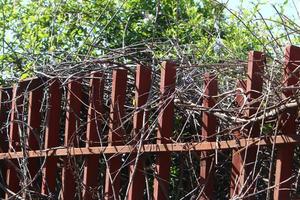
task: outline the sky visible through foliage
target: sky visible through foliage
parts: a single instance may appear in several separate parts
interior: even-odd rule
[[[300,10],[300,1],[296,0],[291,0],[287,1],[283,0],[265,0],[260,2],[262,2],[261,9],[261,11],[265,17],[273,17],[277,15],[276,11],[273,6],[274,5],[279,7],[285,4],[286,4],[285,9],[286,12],[284,14],[291,18],[295,19],[299,24],[300,20],[299,14]],[[227,2],[228,7],[232,9],[237,10],[244,7],[244,8],[251,9],[256,5],[258,1],[240,0],[238,4],[236,0],[222,0],[223,4]]]
[[[0,4],[2,9],[0,13],[0,51],[1,75],[0,82],[28,77],[34,75],[35,67],[47,64],[55,65],[67,60],[78,61],[102,56],[117,48],[123,48],[134,45],[139,45],[151,52],[150,58],[158,60],[163,59],[179,59],[179,54],[188,55],[188,59],[192,59],[196,62],[215,62],[219,60],[235,60],[240,58],[245,59],[248,50],[265,50],[271,56],[276,57],[276,53],[282,53],[280,48],[290,43],[296,44],[300,41],[296,34],[299,29],[299,1],[293,0],[259,0],[255,1],[235,0],[192,0],[180,1],[166,0],[154,1],[136,0],[92,1],[70,0],[66,1],[60,0],[35,1],[27,0],[14,1],[10,0],[2,0]],[[142,56],[136,59],[144,59],[146,54]]]

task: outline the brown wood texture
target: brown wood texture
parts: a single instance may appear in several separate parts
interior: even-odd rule
[[[70,80],[68,84],[67,100],[66,115],[65,130],[64,145],[68,147],[73,146],[78,146],[78,134],[77,132],[80,125],[80,112],[82,100],[82,91],[81,80]],[[74,197],[79,194],[76,190],[76,176],[79,176],[76,172],[76,162],[70,157],[66,157],[64,160],[64,165],[62,169],[62,194],[61,198],[67,200],[76,198]]]
[[[145,112],[146,107],[144,107],[147,102],[150,90],[151,84],[151,68],[137,64],[135,85],[136,89],[135,94],[135,105],[134,105],[137,110],[134,114],[133,123],[133,145],[137,145],[138,152],[139,150],[139,146],[143,143],[138,143],[147,133],[147,126],[148,114],[146,110]],[[144,166],[143,168],[144,156],[137,154],[132,154],[129,167],[129,181],[130,187],[129,185],[128,200],[136,200],[143,199],[145,183]]]
[[[61,118],[61,85],[59,79],[53,79],[49,81],[49,91],[48,108],[46,111],[46,127],[45,134],[44,149],[56,147],[60,145],[59,142],[60,116]],[[57,173],[57,161],[58,161],[57,157],[45,157],[46,161],[43,167],[42,172],[42,182],[41,193],[47,195],[51,195],[55,192]]]
[[[40,140],[41,138],[40,134],[41,118],[41,104],[43,96],[43,90],[44,86],[42,80],[40,79],[33,79],[30,84],[32,88],[30,92],[29,91],[28,102],[28,113],[27,126],[28,124],[27,131],[27,139],[28,137],[27,145],[30,150],[35,150],[42,149],[44,148],[40,146],[41,142]],[[39,171],[41,170],[41,166],[38,158],[32,158],[28,160],[28,167],[30,175],[30,180],[35,180],[29,185],[33,186],[29,189],[33,190],[36,190],[37,182],[37,178],[39,175]],[[40,191],[35,191],[38,192]]]
[[[89,86],[89,104],[87,121],[86,142],[86,147],[101,146],[102,142],[100,141],[100,137],[104,138],[103,137],[101,127],[103,124],[103,116],[104,112],[103,103],[104,81],[104,75],[99,72],[95,72],[91,74]],[[99,155],[90,155],[85,158],[85,162],[83,180],[84,190],[82,195],[84,200],[98,199],[97,192],[97,188],[99,185]]]
[[[29,89],[30,88],[26,87],[28,83],[26,82],[20,82],[19,84],[15,84],[13,87],[12,96],[11,111],[10,115],[9,136],[9,147],[8,152],[22,151],[21,150],[21,143],[19,135],[19,127],[21,131],[23,127],[22,121],[23,123],[24,121],[24,115],[23,110],[24,112],[24,99],[23,95],[24,91]],[[8,161],[7,163],[6,178],[6,185],[9,190],[13,192],[14,193],[10,193],[6,192],[6,194],[5,198],[7,199],[11,197],[21,189],[20,186],[20,182],[22,181],[21,174],[18,162],[16,160],[12,161]]]
[[[279,136],[266,137],[258,138],[240,139],[238,144],[235,140],[220,141],[218,142],[210,142],[182,143],[156,144],[143,144],[139,152],[143,153],[176,152],[205,151],[209,151],[217,149],[220,150],[224,150],[228,149],[239,148],[238,153],[245,151],[246,147],[248,148],[251,146],[265,146],[275,144],[279,146],[282,145],[300,144],[300,135],[277,135]],[[129,145],[119,145],[114,146],[92,147],[75,148],[77,147],[60,147],[52,148],[44,150],[28,151],[27,154],[29,158],[34,157],[46,157],[73,156],[80,156],[96,154],[119,154],[134,153],[138,150],[135,146]],[[23,152],[20,151],[16,152],[0,153],[0,160],[7,159],[13,160],[11,159],[23,158]]]
[[[161,96],[158,121],[157,144],[165,144],[170,143],[170,137],[172,136],[173,128],[174,106],[174,95],[176,79],[176,64],[172,62],[168,61],[163,61],[161,71],[160,88]],[[153,199],[157,200],[161,200],[168,199],[169,181],[171,161],[170,154],[169,152],[162,152],[157,154],[155,174],[154,182],[153,195]]]
[[[241,108],[242,105],[247,108],[246,112],[242,114],[248,117],[256,113],[260,105],[260,101],[255,102],[261,95],[263,83],[263,79],[264,67],[266,63],[266,59],[264,53],[255,51],[250,51],[248,57],[248,70],[247,74],[246,85],[244,85],[244,81],[240,82],[240,88],[246,87],[245,93],[247,100],[245,103],[241,94],[238,94],[237,98],[237,102]],[[251,147],[240,153],[237,153],[238,149],[233,150],[232,164],[231,185],[231,197],[243,195],[246,190],[249,194],[253,192],[252,188],[253,186],[252,182],[258,171],[253,168],[255,165],[256,160],[257,148],[255,147]],[[258,123],[252,123],[243,130],[242,129],[243,133],[237,131],[236,135],[237,139],[244,137],[243,134],[247,137],[259,137],[260,128]],[[247,187],[251,187],[250,189]]]
[[[12,88],[2,88],[4,87],[0,88],[0,151],[1,153],[6,152],[8,152],[8,140],[9,120],[9,112],[11,108],[12,90]],[[4,187],[6,184],[6,164],[4,160],[0,161],[0,169],[1,167],[0,176],[0,182]],[[2,186],[0,189],[0,198],[4,198],[5,196],[5,190],[2,189]]]
[[[214,153],[214,151],[201,151],[201,157],[206,159],[201,159],[200,164],[200,180],[204,187],[204,189],[200,199],[214,199],[214,192],[213,194],[214,188],[214,163],[213,159],[210,155]],[[215,100],[211,96],[217,95],[218,91],[217,78],[216,76],[212,74],[206,73],[204,76],[204,94],[203,103],[203,107],[208,108],[213,108],[215,104]],[[216,132],[217,120],[215,116],[204,111],[202,118],[202,139],[208,141],[215,141],[216,137]]]
[[[113,71],[111,103],[110,114],[110,129],[108,135],[108,145],[110,146],[121,145],[125,132],[123,125],[124,107],[126,94],[127,76],[127,70],[123,69],[117,69]],[[121,159],[121,155],[113,155],[108,157],[105,182],[105,199],[119,199],[120,181],[120,175]]]
[[[294,145],[284,145],[278,148],[278,153],[276,162],[275,179],[274,200],[291,199],[291,189],[292,185],[295,181],[295,178],[293,176],[293,165]],[[294,72],[294,70],[298,68],[300,64],[300,48],[295,46],[288,46],[285,50],[285,56],[284,77],[283,84],[286,86],[290,86],[294,85],[299,84],[299,72]],[[280,116],[281,128],[281,134],[286,135],[292,136],[296,134],[297,125],[296,121],[298,114],[298,109],[290,109]],[[295,91],[291,90],[283,91],[283,98],[287,98],[294,95]]]

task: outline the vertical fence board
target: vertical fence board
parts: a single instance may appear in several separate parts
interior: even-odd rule
[[[31,91],[29,92],[28,113],[28,120],[27,124],[28,126],[27,130],[28,142],[28,146],[30,150],[36,150],[40,149],[40,132],[41,115],[40,111],[41,107],[41,103],[43,95],[43,90],[42,83],[41,79],[33,79],[30,83]],[[28,168],[30,173],[31,179],[32,180],[37,174],[40,168],[39,163],[39,159],[37,158],[30,158],[28,161]]]
[[[276,163],[275,179],[274,200],[285,199],[291,199],[291,189],[292,183],[296,180],[292,178],[293,174],[293,157],[294,145],[283,145],[278,147],[278,153]],[[295,46],[287,46],[285,50],[285,57],[284,78],[284,82],[283,82],[285,86],[291,86],[299,83],[299,72],[294,72],[295,69],[299,67],[300,63],[300,48]],[[282,134],[287,135],[292,135],[296,134],[296,128],[297,109],[294,108],[289,110],[280,116],[281,128]],[[283,92],[283,97],[287,98],[295,94],[295,91],[290,89]]]
[[[86,141],[86,147],[100,146],[101,129],[101,125],[104,111],[103,104],[104,80],[104,75],[99,72],[94,72],[91,76],[90,82],[89,95],[89,103],[87,123]],[[98,199],[97,195],[97,186],[99,185],[98,181],[99,173],[98,174],[99,168],[99,155],[94,155],[90,156],[87,156],[85,162],[83,183],[85,188],[83,192],[83,199],[87,200],[94,199]]]
[[[137,145],[141,138],[142,134],[145,134],[147,126],[144,124],[144,120],[147,121],[147,113],[143,107],[147,102],[150,90],[151,84],[151,68],[140,65],[137,65],[136,74],[136,80],[135,85],[136,89],[135,94],[135,109],[139,109],[134,113],[133,122],[133,139],[134,143],[131,145]],[[136,200],[143,199],[143,196],[145,184],[145,178],[143,170],[143,164],[144,160],[143,156],[141,156],[136,154],[132,156],[131,161],[129,166],[130,172],[129,178],[130,182],[128,197],[129,200]],[[138,161],[135,160],[138,159]]]
[[[160,112],[158,117],[158,121],[157,144],[164,144],[170,142],[170,138],[172,134],[173,128],[174,106],[174,96],[173,94],[175,90],[176,74],[176,64],[165,60],[162,64],[160,86],[161,97],[160,108]],[[155,175],[154,182],[154,188],[153,195],[155,200],[161,200],[168,199],[169,178],[170,172],[171,160],[169,151],[164,153],[159,153],[157,156]]]
[[[8,135],[7,128],[9,127],[5,127],[9,121],[8,117],[9,117],[7,112],[11,109],[12,90],[12,88],[0,88],[0,128],[0,147],[1,152],[7,152],[8,150],[8,142],[7,133]]]
[[[117,69],[113,71],[111,103],[110,114],[110,125],[109,123],[110,129],[108,135],[108,146],[121,145],[122,141],[125,131],[122,125],[122,118],[124,115],[124,108],[126,91],[127,79],[127,70]],[[120,188],[120,178],[121,156],[119,155],[113,155],[108,158],[105,182],[105,199],[118,199],[118,196]]]
[[[5,128],[4,126],[6,117],[5,116],[6,111],[4,107],[5,97],[5,93],[3,89],[4,88],[0,88],[0,152],[7,152],[7,146],[5,141],[7,140],[6,133],[4,132]],[[0,185],[1,183],[4,187],[5,185],[5,174],[4,176],[5,170],[5,165],[4,161],[0,161],[1,174],[0,175]],[[4,198],[4,191],[1,187],[0,190],[0,198]]]
[[[238,154],[239,149],[233,149],[232,152],[232,167],[230,181],[230,193],[231,197],[232,197],[239,193],[241,186],[244,182],[242,174],[243,160],[243,154]],[[236,94],[236,102],[239,107],[242,107],[244,104],[245,98],[243,94],[246,90],[246,84],[247,80],[238,80],[237,83],[237,88],[239,89]],[[234,134],[237,140],[241,138],[241,134],[238,130],[234,132]],[[243,113],[238,113],[241,114]]]
[[[26,82],[20,82],[19,84],[15,84],[13,87],[12,101],[11,108],[10,118],[9,139],[9,152],[14,151],[20,151],[21,149],[19,133],[19,126],[23,125],[17,122],[18,121],[22,122],[24,119],[23,113],[24,105],[24,97],[22,93],[26,87]],[[15,193],[19,191],[20,189],[20,185],[21,181],[18,175],[19,168],[18,163],[15,159],[14,161],[8,161],[7,169],[6,174],[6,184],[8,189]],[[12,194],[6,193],[6,199],[8,199],[11,195]]]
[[[249,185],[250,185],[256,174],[254,169],[253,169],[256,158],[257,148],[255,147],[251,147],[242,152],[236,152],[239,150],[233,150],[232,164],[231,185],[231,197],[241,194],[241,190],[244,186],[244,190],[247,190]],[[250,116],[256,113],[260,102],[253,103],[253,101],[261,96],[262,89],[263,83],[263,76],[264,66],[266,62],[266,58],[262,52],[250,51],[248,57],[248,69],[247,76],[246,85],[243,85],[243,82],[239,82],[241,87],[246,87],[246,92],[248,103],[246,106],[250,106],[250,108],[244,113],[246,116]],[[251,138],[259,136],[259,124],[255,123],[246,128]],[[243,106],[243,100],[242,96],[238,95],[237,99],[239,106]],[[239,133],[237,133],[237,140],[243,136]],[[250,193],[254,191],[251,189],[247,191]]]
[[[201,157],[206,158],[200,161],[200,175],[201,181],[205,186],[205,190],[204,188],[203,193],[200,198],[201,199],[214,199],[213,196],[213,190],[214,168],[213,158],[209,155],[215,152],[209,152],[203,151],[205,152],[201,152]],[[208,108],[212,108],[215,104],[215,100],[210,96],[217,95],[218,89],[217,80],[215,75],[212,75],[208,73],[207,72],[204,76],[204,94],[207,96],[204,96],[203,103],[203,107]],[[215,138],[216,131],[217,121],[215,116],[204,111],[202,119],[203,123],[202,132],[202,139],[209,141],[215,141],[216,137]]]
[[[80,80],[71,80],[68,84],[67,102],[66,115],[65,130],[64,145],[68,147],[71,146],[76,146],[78,145],[76,132],[80,124],[80,115],[81,103],[82,93]],[[77,175],[75,171],[76,163],[72,163],[72,157],[64,158],[64,165],[62,169],[62,199],[66,199],[66,200],[75,198],[76,188],[76,180],[75,176]]]
[[[61,108],[61,96],[60,83],[58,79],[50,80],[49,91],[48,108],[46,112],[46,123],[45,138],[45,142],[44,147],[46,149],[59,146],[59,136]],[[42,186],[41,190],[42,194],[50,195],[51,196],[55,191],[57,171],[57,157],[50,157],[46,159],[45,164],[43,168],[42,179]]]
[[[8,132],[7,121],[9,121],[8,118],[9,117],[7,112],[11,109],[11,103],[10,103],[12,92],[11,88],[0,88],[0,152],[8,152],[8,137],[7,139]],[[0,161],[1,173],[0,182],[4,187],[6,184],[6,164],[4,160]],[[1,187],[0,189],[0,198],[4,198],[5,194],[5,192]]]

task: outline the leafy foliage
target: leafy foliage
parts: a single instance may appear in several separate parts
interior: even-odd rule
[[[1,43],[0,59],[3,78],[16,77],[26,78],[32,74],[34,66],[59,63],[65,60],[81,60],[91,57],[98,57],[110,52],[114,49],[139,44],[143,46],[148,43],[153,49],[151,56],[159,59],[163,58],[184,59],[198,59],[203,62],[215,62],[221,57],[225,59],[243,58],[247,50],[265,48],[269,37],[265,32],[274,31],[275,27],[269,26],[267,29],[262,20],[253,21],[258,15],[259,3],[254,7],[254,12],[250,12],[245,9],[239,14],[227,8],[225,4],[209,0],[198,1],[192,0],[183,1],[161,0],[157,1],[131,0],[124,1],[116,0],[89,1],[71,0],[22,1],[5,0],[0,3],[2,10],[0,17],[0,22],[2,29],[0,33]],[[288,20],[287,26],[295,28],[293,22]],[[280,10],[284,11],[284,3]],[[277,35],[282,38],[282,33]]]

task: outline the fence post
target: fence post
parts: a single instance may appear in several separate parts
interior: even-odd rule
[[[6,122],[8,118],[9,117],[8,112],[11,108],[11,103],[10,103],[12,92],[11,88],[2,88],[1,86],[0,91],[0,150],[3,152],[8,152],[8,140],[7,136],[8,132],[7,133],[8,127],[6,129],[5,126],[7,126]],[[0,183],[4,186],[6,185],[6,164],[4,160],[0,161],[1,171]],[[0,198],[4,198],[5,194],[5,192],[1,187],[0,189]]]
[[[8,141],[6,128],[3,127],[6,125],[7,125],[6,122],[9,116],[8,113],[9,110],[10,112],[11,106],[12,92],[12,88],[4,88],[0,87],[0,129],[0,145],[2,152],[7,152],[8,150]]]
[[[232,197],[238,194],[239,194],[241,187],[245,181],[244,180],[243,162],[244,160],[243,154],[239,154],[239,149],[233,149],[232,152],[232,167],[230,181],[230,196]],[[242,94],[246,92],[246,84],[247,80],[238,80],[237,83],[237,88],[240,90],[236,91],[236,95],[235,100],[238,106],[240,107],[244,106],[245,96]],[[235,131],[234,132],[234,138],[235,136],[238,141],[241,137],[242,139],[241,134],[239,130]],[[239,116],[243,114],[244,113],[239,113]]]
[[[121,145],[125,131],[123,127],[122,117],[124,116],[124,108],[126,91],[127,77],[127,70],[121,69],[113,70],[112,89],[111,101],[110,116],[110,127],[108,135],[108,145],[111,146]],[[105,184],[105,199],[118,199],[118,196],[120,188],[120,175],[121,159],[121,155],[113,155],[108,157],[106,173]]]
[[[209,155],[214,153],[213,151],[209,152],[205,151],[201,151],[201,157],[206,158],[200,161],[200,174],[201,182],[205,187],[200,199],[213,199],[213,183],[214,167],[213,158]],[[212,108],[215,104],[215,100],[210,96],[217,95],[218,89],[217,80],[216,76],[205,72],[204,79],[204,90],[203,107],[208,108]],[[203,123],[202,124],[202,139],[209,141],[215,141],[216,137],[216,129],[217,121],[215,116],[204,111],[202,118]]]
[[[104,111],[103,104],[104,80],[104,75],[99,72],[92,72],[89,87],[89,104],[87,121],[86,142],[86,147],[98,146],[100,145],[101,129],[101,125],[103,122],[103,115]],[[84,175],[83,182],[84,186],[83,195],[83,200],[98,199],[97,192],[98,181],[99,173],[98,174],[99,168],[99,161],[100,155],[92,155],[90,156],[86,156],[84,170]]]
[[[255,102],[254,104],[255,99],[259,98],[261,95],[263,83],[263,77],[264,67],[266,60],[264,53],[255,51],[250,51],[248,57],[248,68],[246,84],[246,89],[247,101],[246,105],[244,105],[240,95],[238,95],[237,99],[239,106],[243,106],[247,106],[247,111],[243,114],[249,117],[257,112],[260,102]],[[252,168],[256,165],[253,164],[256,162],[257,147],[246,148],[243,152],[238,152],[238,150],[233,150],[232,164],[231,185],[231,197],[242,194],[242,187],[246,190],[250,187],[252,181],[253,181],[256,174],[255,169]],[[247,130],[241,130],[247,133],[251,137],[258,137],[260,129],[258,123],[254,123],[245,128]],[[236,135],[237,139],[242,138],[242,135],[238,130]],[[251,189],[247,191],[251,194]],[[241,86],[244,84],[240,81]]]
[[[81,103],[82,96],[82,92],[80,80],[72,80],[68,83],[67,102],[66,113],[65,132],[64,145],[67,147],[73,146],[77,146],[78,144],[76,136],[77,130],[80,125],[80,112],[82,101]],[[75,176],[77,175],[74,168],[76,168],[76,163],[72,163],[72,158],[65,157],[64,160],[64,164],[62,170],[62,199],[66,200],[75,198],[76,188],[76,182]]]
[[[292,177],[293,165],[294,145],[286,144],[288,145],[284,145],[278,146],[278,153],[276,162],[275,179],[274,200],[287,199],[291,199],[291,186],[295,179]],[[283,81],[284,86],[291,86],[297,84],[299,81],[299,71],[293,71],[299,68],[300,62],[300,48],[295,46],[287,46],[285,50],[284,80]],[[281,129],[282,135],[296,135],[296,119],[298,114],[297,109],[293,108],[288,110],[280,116]],[[293,96],[295,94],[295,90],[288,89],[283,92],[283,97],[286,98]]]
[[[49,91],[48,108],[46,112],[46,122],[45,139],[44,148],[46,149],[59,146],[59,131],[60,127],[61,105],[61,94],[60,81],[57,79],[53,79],[49,81]],[[42,182],[41,193],[43,194],[52,196],[55,191],[57,171],[57,157],[47,157],[42,173]]]
[[[30,150],[37,150],[41,148],[39,145],[40,144],[40,131],[41,115],[40,111],[41,107],[41,103],[43,96],[43,88],[41,79],[37,78],[36,79],[32,79],[30,82],[30,87],[32,88],[29,93],[28,112],[28,126],[27,131],[28,141],[28,146]],[[28,159],[28,167],[30,174],[32,180],[37,174],[40,168],[39,163],[39,158],[32,158]]]
[[[143,143],[138,143],[141,140],[143,140],[142,135],[146,134],[147,130],[146,122],[148,117],[147,114],[148,114],[143,107],[147,102],[150,90],[151,84],[151,68],[140,65],[137,65],[135,87],[136,87],[135,96],[135,104],[134,102],[135,109],[139,109],[134,113],[133,122],[133,141],[134,141],[132,145],[137,145],[137,143],[140,145]],[[129,167],[130,172],[129,179],[130,183],[129,187],[128,200],[136,200],[143,199],[143,196],[145,184],[145,178],[143,170],[143,164],[144,160],[143,156],[136,154],[131,156],[131,161]]]
[[[10,118],[9,139],[9,152],[15,151],[19,151],[21,150],[19,133],[19,126],[21,126],[21,124],[17,123],[18,120],[23,122],[24,118],[23,111],[24,107],[23,102],[24,98],[22,93],[26,87],[26,82],[20,82],[19,84],[15,84],[13,87],[11,109]],[[8,189],[15,193],[19,191],[20,189],[20,185],[21,181],[18,175],[20,173],[19,170],[18,162],[15,160],[9,160],[8,162],[6,174],[6,184]],[[12,195],[6,192],[5,199],[11,198],[9,197]]]
[[[162,64],[160,86],[161,97],[160,104],[160,110],[158,118],[158,122],[157,143],[160,144],[170,143],[170,138],[172,135],[173,128],[174,106],[174,95],[176,79],[176,64],[172,62],[168,61],[164,61]],[[157,158],[154,182],[154,189],[153,193],[154,197],[154,200],[160,200],[169,199],[168,195],[169,183],[169,179],[171,162],[170,153],[168,152],[158,153]]]

